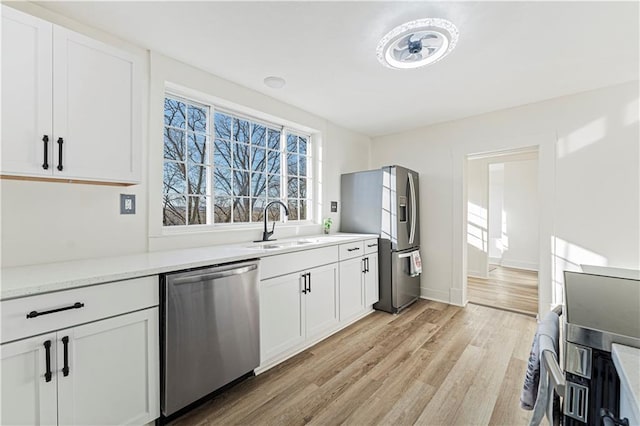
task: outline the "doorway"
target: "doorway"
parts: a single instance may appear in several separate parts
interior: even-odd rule
[[[467,233],[467,294],[469,302],[534,316],[538,313],[539,208],[538,193],[538,151],[536,147],[522,150],[467,156]]]

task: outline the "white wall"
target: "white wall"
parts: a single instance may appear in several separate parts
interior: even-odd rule
[[[504,163],[503,211],[505,217],[500,219],[504,224],[504,240],[506,244],[502,254],[501,265],[508,267],[533,270],[538,270],[539,248],[539,235],[538,231],[539,219],[538,194],[538,164],[537,160],[512,161]]]
[[[488,213],[489,219],[489,263],[500,264],[502,257],[502,218],[504,191],[504,163],[495,163],[489,165],[489,209]]]
[[[198,90],[212,96],[306,126],[317,131],[318,147],[322,147],[323,168],[321,200],[337,200],[339,192],[339,173],[370,168],[370,138],[339,127],[324,119],[260,93],[222,79],[169,58],[145,50],[51,12],[31,3],[11,3],[13,7],[131,51],[138,56],[144,69],[143,140],[143,183],[126,188],[103,186],[40,182],[0,180],[2,267],[125,254],[182,247],[200,246],[252,240],[259,237],[261,232],[258,226],[243,231],[239,229],[196,234],[190,233],[168,236],[162,235],[160,202],[162,177],[162,117],[164,82],[168,81]],[[276,230],[279,237],[321,232],[321,225],[315,224],[300,227],[278,224]],[[132,193],[137,195],[137,214],[128,216],[119,215],[119,193]],[[318,220],[329,215],[328,201],[317,208]]]
[[[538,186],[540,211],[539,236],[540,313],[547,312],[554,296],[558,302],[563,270],[584,263],[600,262],[610,266],[636,269],[640,268],[640,205],[638,101],[639,81],[596,90],[378,138],[373,139],[372,163],[373,167],[392,162],[420,171],[421,186],[421,237],[425,267],[421,282],[422,296],[460,304],[466,303],[466,253],[464,239],[466,156],[470,154],[537,146],[539,155]]]
[[[467,253],[467,275],[476,277],[485,278],[488,276],[488,268],[489,218],[488,211],[489,203],[488,182],[489,174],[488,176],[489,159],[469,159],[467,166],[467,212],[466,231]]]

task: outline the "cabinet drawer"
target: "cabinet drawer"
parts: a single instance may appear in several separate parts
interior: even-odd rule
[[[336,262],[338,261],[338,246],[330,246],[315,249],[305,250],[284,254],[265,257],[261,259],[260,266],[260,279],[262,280],[277,276],[285,275],[293,272],[300,271]]]
[[[358,241],[353,243],[341,244],[339,247],[340,252],[339,255],[340,260],[343,260],[356,257],[361,257],[364,253],[364,241]]]
[[[98,285],[4,301],[0,302],[1,318],[1,343],[15,340],[77,325],[157,305],[159,304],[159,294],[158,275],[103,284]],[[64,310],[48,314],[27,318],[28,314],[34,311],[41,313],[73,306],[75,304],[84,304],[80,308]]]
[[[378,239],[370,239],[365,241],[364,242],[364,250],[365,254],[377,253],[378,249]]]

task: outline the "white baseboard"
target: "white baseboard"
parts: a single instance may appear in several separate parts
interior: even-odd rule
[[[502,261],[502,258],[494,257],[489,257],[488,260],[489,264],[498,265],[500,265]]]
[[[432,300],[445,303],[450,304],[449,296],[450,296],[448,291],[436,290],[424,287],[421,287],[421,293],[420,297],[424,299]]]
[[[472,272],[467,271],[467,276],[470,277],[478,278],[483,279],[487,279],[488,277],[488,275],[483,275],[478,273]]]
[[[538,271],[538,264],[534,262],[514,260],[504,259],[503,257],[501,264],[501,266],[519,269],[534,271]]]

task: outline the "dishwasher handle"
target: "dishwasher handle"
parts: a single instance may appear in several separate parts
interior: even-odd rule
[[[177,285],[190,284],[199,282],[212,280],[219,279],[232,276],[244,274],[251,271],[255,270],[258,266],[255,264],[246,266],[237,268],[237,267],[204,274],[178,278],[174,279],[172,283],[173,285]]]

